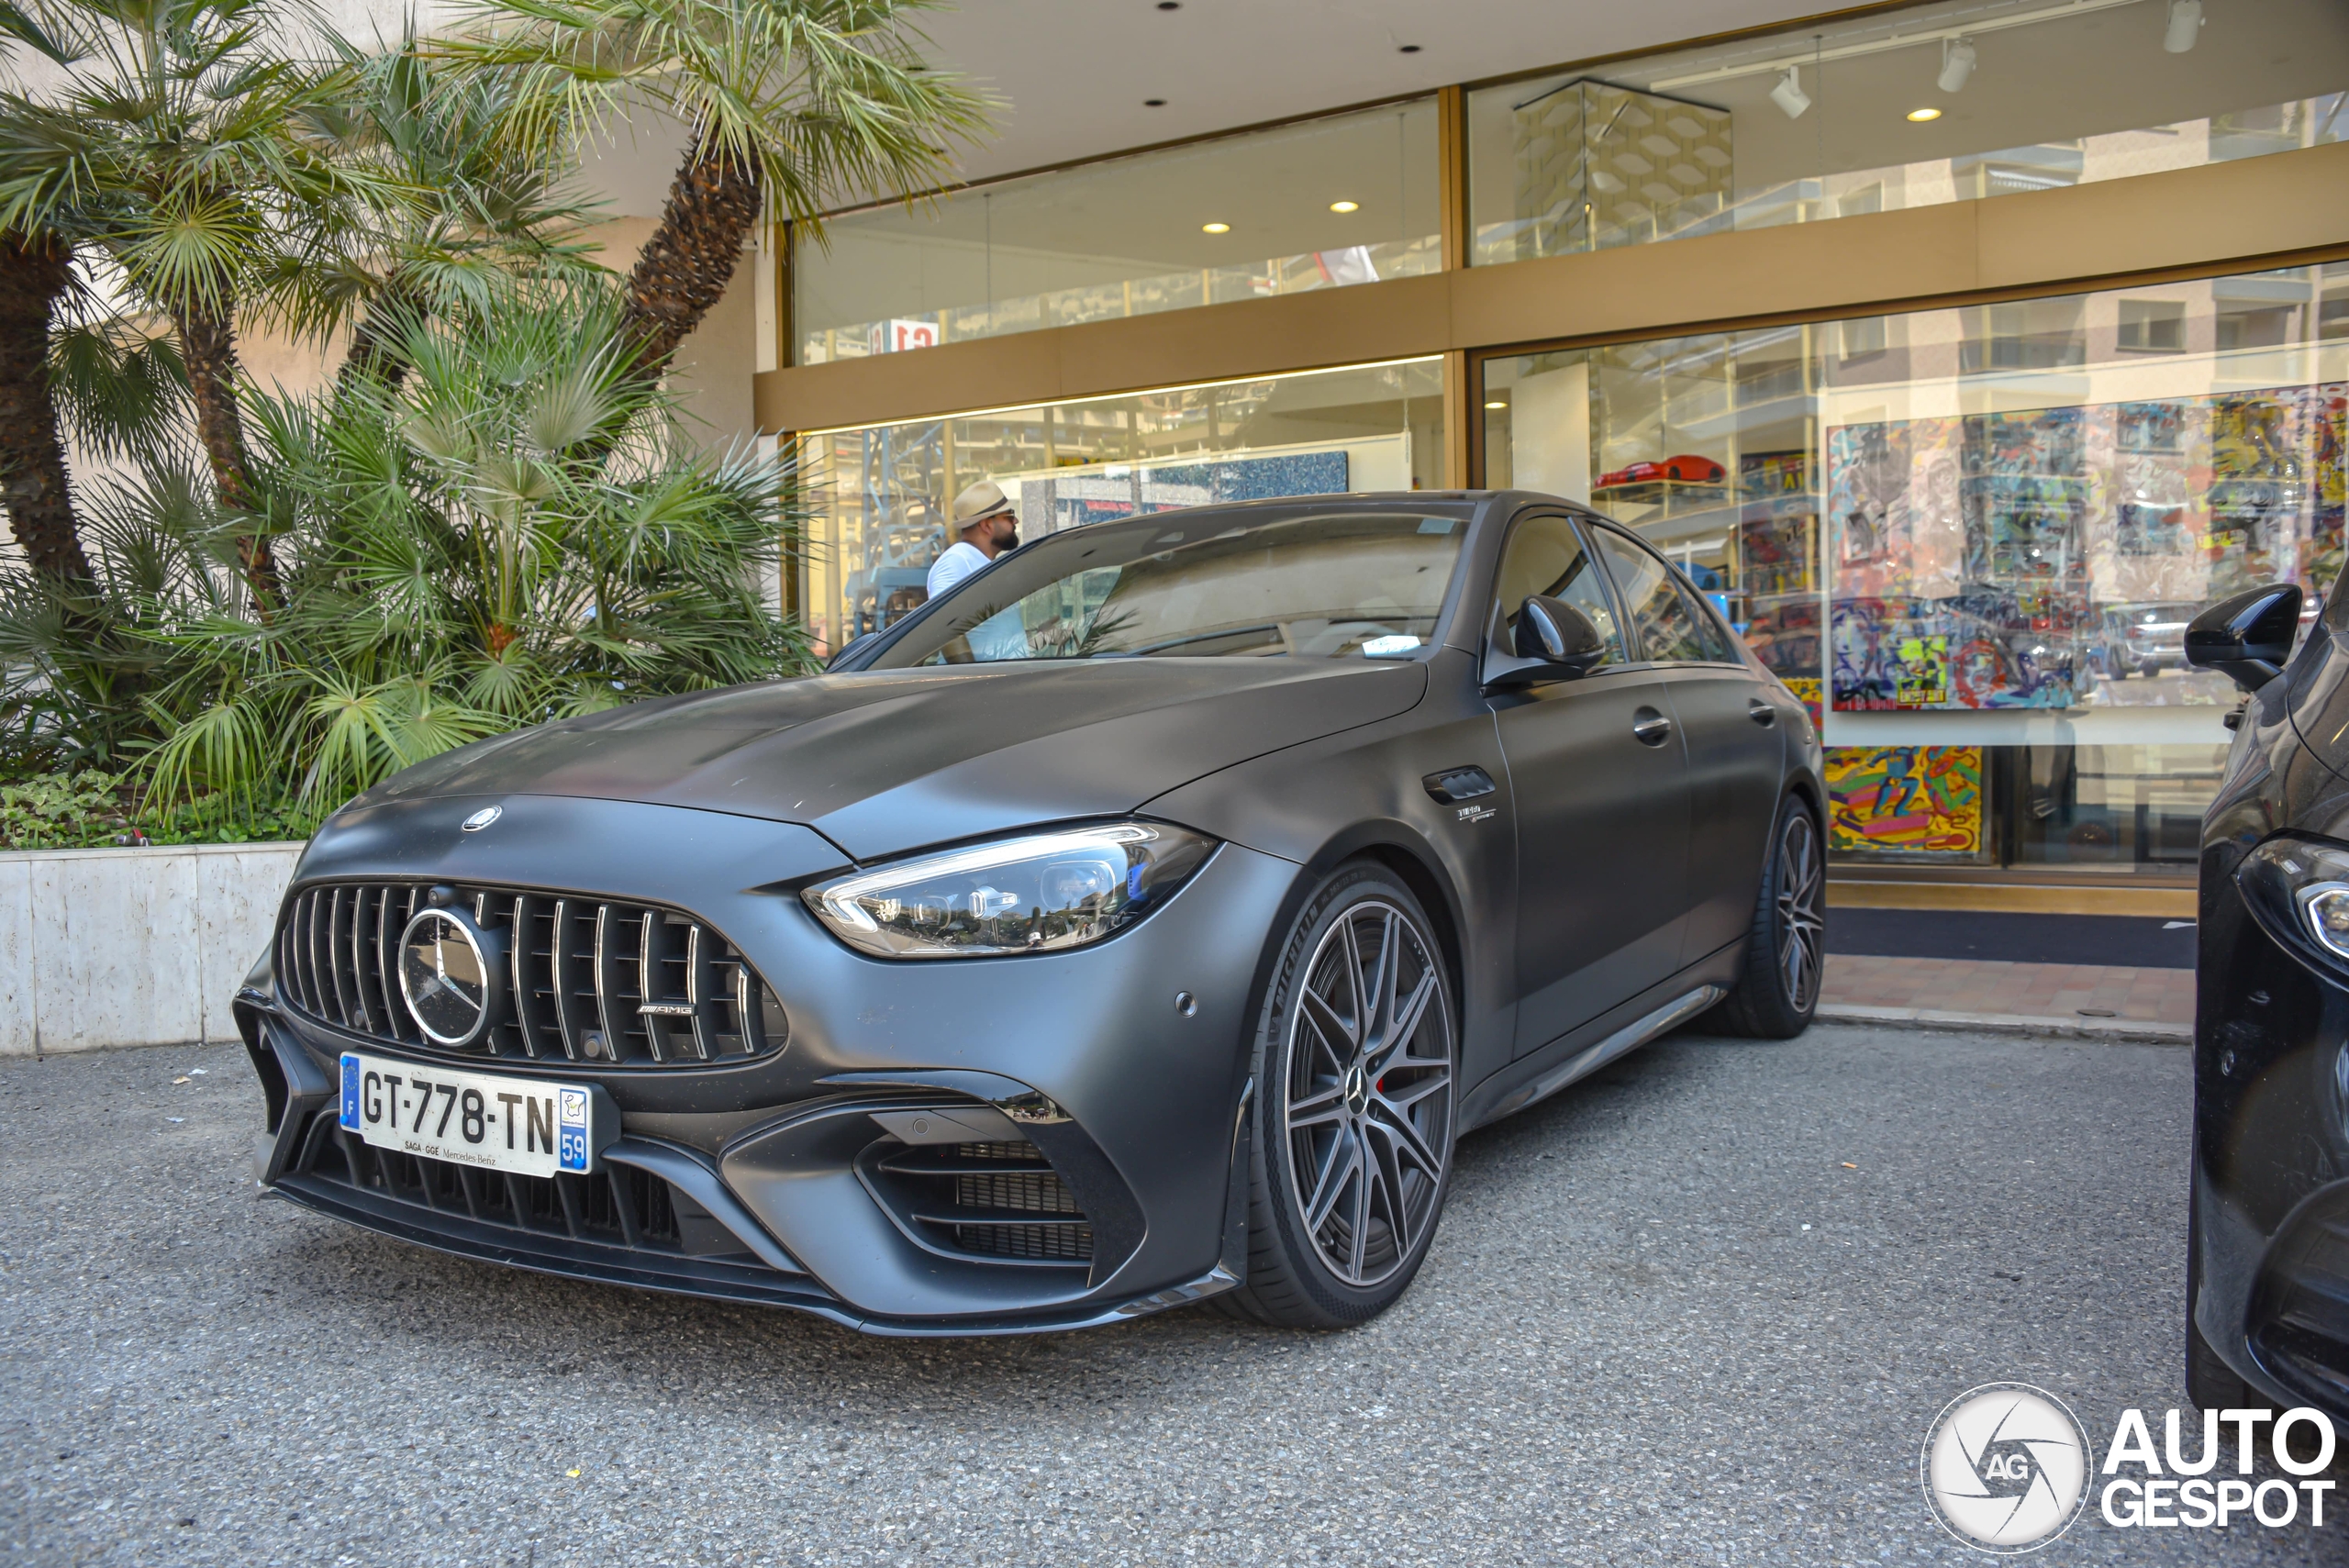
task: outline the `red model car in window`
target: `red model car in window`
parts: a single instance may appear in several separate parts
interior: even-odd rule
[[[1641,462],[1602,475],[1593,489],[1600,489],[1658,481],[1712,484],[1723,481],[1726,469],[1719,462],[1698,455],[1680,454],[1655,462]]]

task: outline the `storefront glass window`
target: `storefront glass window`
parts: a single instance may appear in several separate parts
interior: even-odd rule
[[[2221,677],[2182,667],[2183,627],[2203,604],[2265,581],[2296,581],[2309,588],[2311,617],[2343,563],[2344,404],[2349,396],[2349,265],[2337,264],[2085,295],[1501,358],[1484,366],[1486,480],[1582,499],[1635,527],[1712,595],[1762,659],[1820,708],[1829,743],[1839,851],[1878,857],[2150,864],[2190,857],[2190,822],[2209,797],[2234,689]]]
[[[1079,523],[1212,503],[1280,496],[1430,488],[1441,483],[1443,438],[1441,361],[1421,359],[808,434],[800,439],[802,495],[809,510],[803,609],[820,649],[834,650],[925,603],[927,570],[948,542],[944,523],[953,496],[976,480],[992,479],[1017,503],[1023,539]]]
[[[809,364],[1098,320],[1381,281],[1436,271],[1440,263],[1434,109],[1423,99],[964,189],[929,202],[876,206],[828,218],[823,243],[801,239],[793,256],[795,362]]]
[[[2170,0],[1950,0],[1477,91],[1469,97],[1473,262],[1483,264],[1986,197],[2225,161],[2349,139],[2349,30],[2334,0],[2266,0],[2258,6],[2176,6]],[[2154,317],[2143,324],[2154,342],[2165,328]]]

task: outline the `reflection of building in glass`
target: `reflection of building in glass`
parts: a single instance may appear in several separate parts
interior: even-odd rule
[[[801,439],[802,484],[809,508],[807,617],[818,643],[835,649],[921,605],[927,569],[948,542],[942,522],[953,494],[981,477],[996,481],[1018,504],[1024,538],[1087,521],[1217,500],[1434,487],[1442,454],[1442,386],[1437,361],[1417,360],[812,434]]]
[[[2261,581],[2299,580],[2321,596],[2343,562],[2343,417],[2349,390],[2349,266],[2331,265],[2105,293],[1494,358],[1483,369],[1486,482],[1556,490],[1629,522],[1721,599],[1749,646],[1828,719],[1892,717],[1926,727],[1836,756],[1855,794],[1838,806],[1838,851],[1868,858],[2159,858],[2186,843],[2216,771],[2217,745],[2173,743],[2191,708],[2210,713],[2236,700],[2223,679],[2183,668],[2183,625],[2202,604]],[[2006,828],[1963,832],[1948,810],[1919,816],[1901,802],[1917,781],[1966,777],[1958,762],[1975,753],[1976,810],[2009,801]],[[2078,738],[2072,746],[1980,745],[1976,713],[2061,715]]]

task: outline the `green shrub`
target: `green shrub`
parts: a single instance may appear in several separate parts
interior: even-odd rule
[[[504,288],[479,306],[400,326],[398,382],[358,376],[317,395],[247,395],[257,512],[225,516],[194,468],[151,458],[134,480],[91,486],[85,529],[99,583],[89,592],[21,573],[0,582],[0,757],[52,768],[95,764],[139,780],[150,833],[261,836],[314,821],[396,770],[469,740],[635,700],[800,673],[815,667],[799,628],[769,609],[763,595],[792,529],[779,460],[747,447],[711,456],[695,443],[668,390],[628,369],[611,284]],[[236,539],[268,534],[284,581],[282,602],[257,606],[236,561]]]

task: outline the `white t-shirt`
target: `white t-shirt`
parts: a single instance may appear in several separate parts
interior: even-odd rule
[[[1017,606],[1005,609],[971,628],[966,638],[974,658],[986,662],[1026,658],[1030,650]],[[969,542],[958,541],[943,552],[928,573],[927,593],[933,600],[990,563],[992,559]]]
[[[928,597],[936,598],[964,579],[991,563],[991,558],[984,551],[967,541],[957,541],[941,555],[929,571],[926,584]]]

